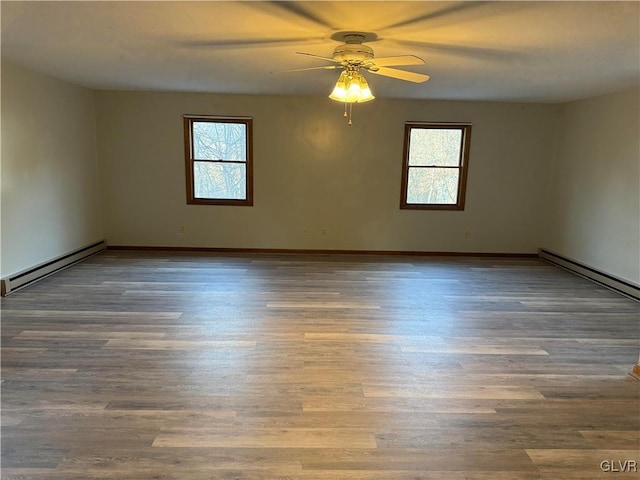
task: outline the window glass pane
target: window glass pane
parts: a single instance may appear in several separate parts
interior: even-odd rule
[[[246,200],[246,164],[200,162],[194,161],[194,197],[207,199],[227,199]]]
[[[419,165],[432,166],[460,166],[460,153],[462,134],[461,129],[436,129],[412,128],[410,132],[409,157],[409,166]]]
[[[453,168],[409,168],[408,174],[407,195],[406,203],[410,204],[456,204],[457,200],[459,169]]]
[[[246,146],[246,124],[242,123],[203,122],[193,121],[193,151],[194,159],[199,160],[223,160],[246,161],[247,157]]]

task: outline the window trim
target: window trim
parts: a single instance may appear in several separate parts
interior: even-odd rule
[[[253,117],[214,116],[208,115],[183,115],[185,160],[186,178],[186,188],[187,204],[192,205],[216,205],[239,206],[253,206]],[[246,162],[223,160],[201,160],[216,163],[241,163],[246,165],[246,198],[241,200],[233,199],[217,199],[199,198],[195,197],[194,178],[194,162],[197,160],[193,158],[193,123],[199,121],[221,123],[241,123],[246,125],[246,147],[247,157]]]
[[[470,147],[471,129],[472,123],[428,122],[405,122],[402,176],[401,187],[400,209],[421,210],[446,210],[463,211],[465,206],[466,189]],[[409,155],[410,133],[413,128],[436,129],[457,129],[462,130],[460,163],[459,167],[448,167],[459,169],[460,175],[458,185],[457,204],[425,204],[407,203],[407,196],[409,169]],[[423,168],[433,168],[428,165]]]

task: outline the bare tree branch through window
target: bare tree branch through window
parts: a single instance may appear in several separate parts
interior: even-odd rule
[[[401,208],[412,209],[464,210],[464,203],[471,124],[449,124],[407,123],[405,130],[405,152],[404,157]]]
[[[252,165],[251,145],[252,123],[251,119],[220,118],[214,117],[185,117],[185,150],[187,154],[188,203],[252,205],[251,195]]]

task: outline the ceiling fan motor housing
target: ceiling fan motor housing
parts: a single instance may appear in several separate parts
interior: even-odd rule
[[[344,39],[345,43],[336,47],[333,53],[333,59],[336,61],[356,64],[360,64],[368,60],[373,59],[374,55],[373,49],[363,44],[365,38],[364,35],[354,34],[349,35],[345,35]]]

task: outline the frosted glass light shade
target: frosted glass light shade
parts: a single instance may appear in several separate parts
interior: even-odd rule
[[[375,98],[372,93],[365,78],[357,72],[352,72],[344,70],[341,74],[332,92],[329,96],[332,100],[338,101],[342,103],[361,103],[369,101]]]

